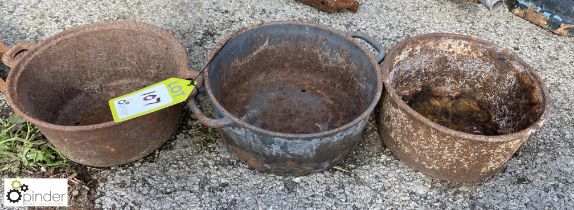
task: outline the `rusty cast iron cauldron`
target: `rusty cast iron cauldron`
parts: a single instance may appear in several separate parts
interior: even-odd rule
[[[470,37],[451,34],[429,34],[408,39],[399,43],[391,50],[383,63],[383,74],[386,91],[383,97],[379,113],[379,130],[385,144],[398,158],[409,166],[432,177],[446,180],[462,182],[474,182],[493,175],[498,172],[534,131],[541,127],[548,115],[550,101],[548,91],[541,79],[529,65],[506,49],[502,49],[490,43]]]
[[[323,27],[305,24],[280,22],[263,24],[245,29],[233,34],[217,46],[210,56],[214,58],[205,75],[205,88],[218,119],[209,119],[201,113],[195,101],[191,102],[192,110],[201,122],[210,127],[219,128],[225,144],[231,152],[257,170],[282,175],[304,175],[325,170],[342,161],[355,147],[359,141],[368,118],[378,102],[383,87],[378,64],[384,57],[384,49],[362,33],[345,33]],[[371,44],[379,52],[376,57],[369,53],[353,40],[354,36]]]
[[[0,86],[14,111],[25,119],[35,124],[47,138],[52,143],[67,157],[73,161],[90,166],[103,167],[124,164],[142,158],[160,147],[176,131],[182,110],[182,106],[175,106],[144,116],[120,123],[114,123],[108,104],[109,99],[131,92],[171,77],[190,78],[195,74],[187,69],[186,51],[179,41],[163,30],[146,24],[124,21],[91,24],[73,28],[49,38],[38,44],[21,43],[10,49],[3,57],[3,62],[11,68],[7,82],[1,81]]]

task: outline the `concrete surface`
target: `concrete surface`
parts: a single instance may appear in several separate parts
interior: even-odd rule
[[[462,185],[434,180],[410,169],[400,162],[384,147],[372,122],[364,136],[364,140],[354,154],[339,167],[350,172],[333,169],[326,172],[298,178],[267,175],[253,171],[230,155],[219,142],[205,141],[205,130],[187,116],[179,134],[163,149],[150,157],[130,165],[103,170],[93,178],[101,181],[95,205],[105,208],[204,208],[208,209],[231,208],[237,209],[254,208],[343,208],[448,208],[561,209],[574,208],[574,111],[574,39],[557,36],[503,10],[489,11],[479,5],[470,4],[460,0],[362,0],[359,13],[325,14],[291,0],[171,0],[76,0],[72,1],[2,0],[0,4],[0,39],[11,45],[24,41],[39,41],[73,26],[102,20],[125,19],[138,20],[156,25],[170,31],[188,47],[190,63],[197,69],[203,65],[209,49],[226,34],[245,26],[269,20],[288,20],[299,19],[314,23],[325,24],[343,30],[359,30],[371,35],[388,47],[403,39],[416,35],[433,32],[450,32],[476,36],[512,50],[538,70],[551,90],[553,109],[546,125],[527,142],[500,173],[483,183]]]

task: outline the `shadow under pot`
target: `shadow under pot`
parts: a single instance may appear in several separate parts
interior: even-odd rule
[[[8,50],[3,57],[3,62],[11,68],[6,82],[0,80],[0,85],[11,106],[16,113],[37,126],[50,142],[72,161],[89,166],[105,167],[123,164],[142,158],[159,148],[177,129],[182,110],[182,106],[175,106],[140,117],[120,123],[113,122],[108,100],[142,88],[171,77],[190,78],[195,74],[187,69],[187,54],[180,42],[167,32],[146,24],[124,21],[98,23],[72,28],[36,44],[21,43]]]
[[[340,162],[351,153],[359,141],[368,118],[378,103],[382,90],[382,79],[378,63],[385,57],[382,47],[362,33],[346,33],[318,26],[298,23],[280,22],[254,26],[234,33],[216,47],[211,56],[213,60],[205,74],[206,91],[212,106],[216,112],[217,120],[209,119],[202,114],[196,103],[192,101],[192,110],[201,122],[210,127],[219,128],[225,144],[230,152],[257,170],[280,175],[304,175],[325,170]],[[353,37],[361,39],[372,45],[378,52],[376,58],[356,42]]]
[[[475,182],[491,176],[501,169],[533,132],[540,128],[548,115],[550,102],[548,90],[534,70],[522,60],[507,50],[474,38],[455,34],[429,34],[404,40],[391,49],[383,64],[383,74],[386,90],[379,108],[378,121],[380,134],[387,147],[405,164],[429,176],[440,179],[459,182]]]

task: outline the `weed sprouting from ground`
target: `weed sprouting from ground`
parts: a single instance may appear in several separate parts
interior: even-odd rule
[[[201,139],[201,146],[202,150],[210,151],[210,152],[214,150],[214,144],[216,144],[218,137],[215,129],[211,128],[207,128],[203,127],[198,133]]]
[[[216,144],[219,137],[216,129],[206,127],[197,122],[193,122],[195,123],[190,123],[190,134],[193,136],[199,137],[201,139],[200,146],[201,150],[211,152],[215,150],[215,144]]]
[[[216,129],[211,128],[207,128],[207,132],[204,134],[203,138],[202,138],[204,142],[208,144],[211,143],[215,143],[218,137],[217,138],[217,134],[215,130]]]
[[[24,121],[14,114],[6,119],[0,119],[0,174],[12,173],[19,174],[23,169],[35,171],[39,170],[44,171],[50,168],[63,168],[68,166],[68,160],[51,144],[46,141],[35,126],[28,122]]]

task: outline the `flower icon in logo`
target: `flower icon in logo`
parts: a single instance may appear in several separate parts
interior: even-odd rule
[[[11,186],[13,190],[19,190],[22,184],[21,183],[19,180],[14,180],[11,182]]]

